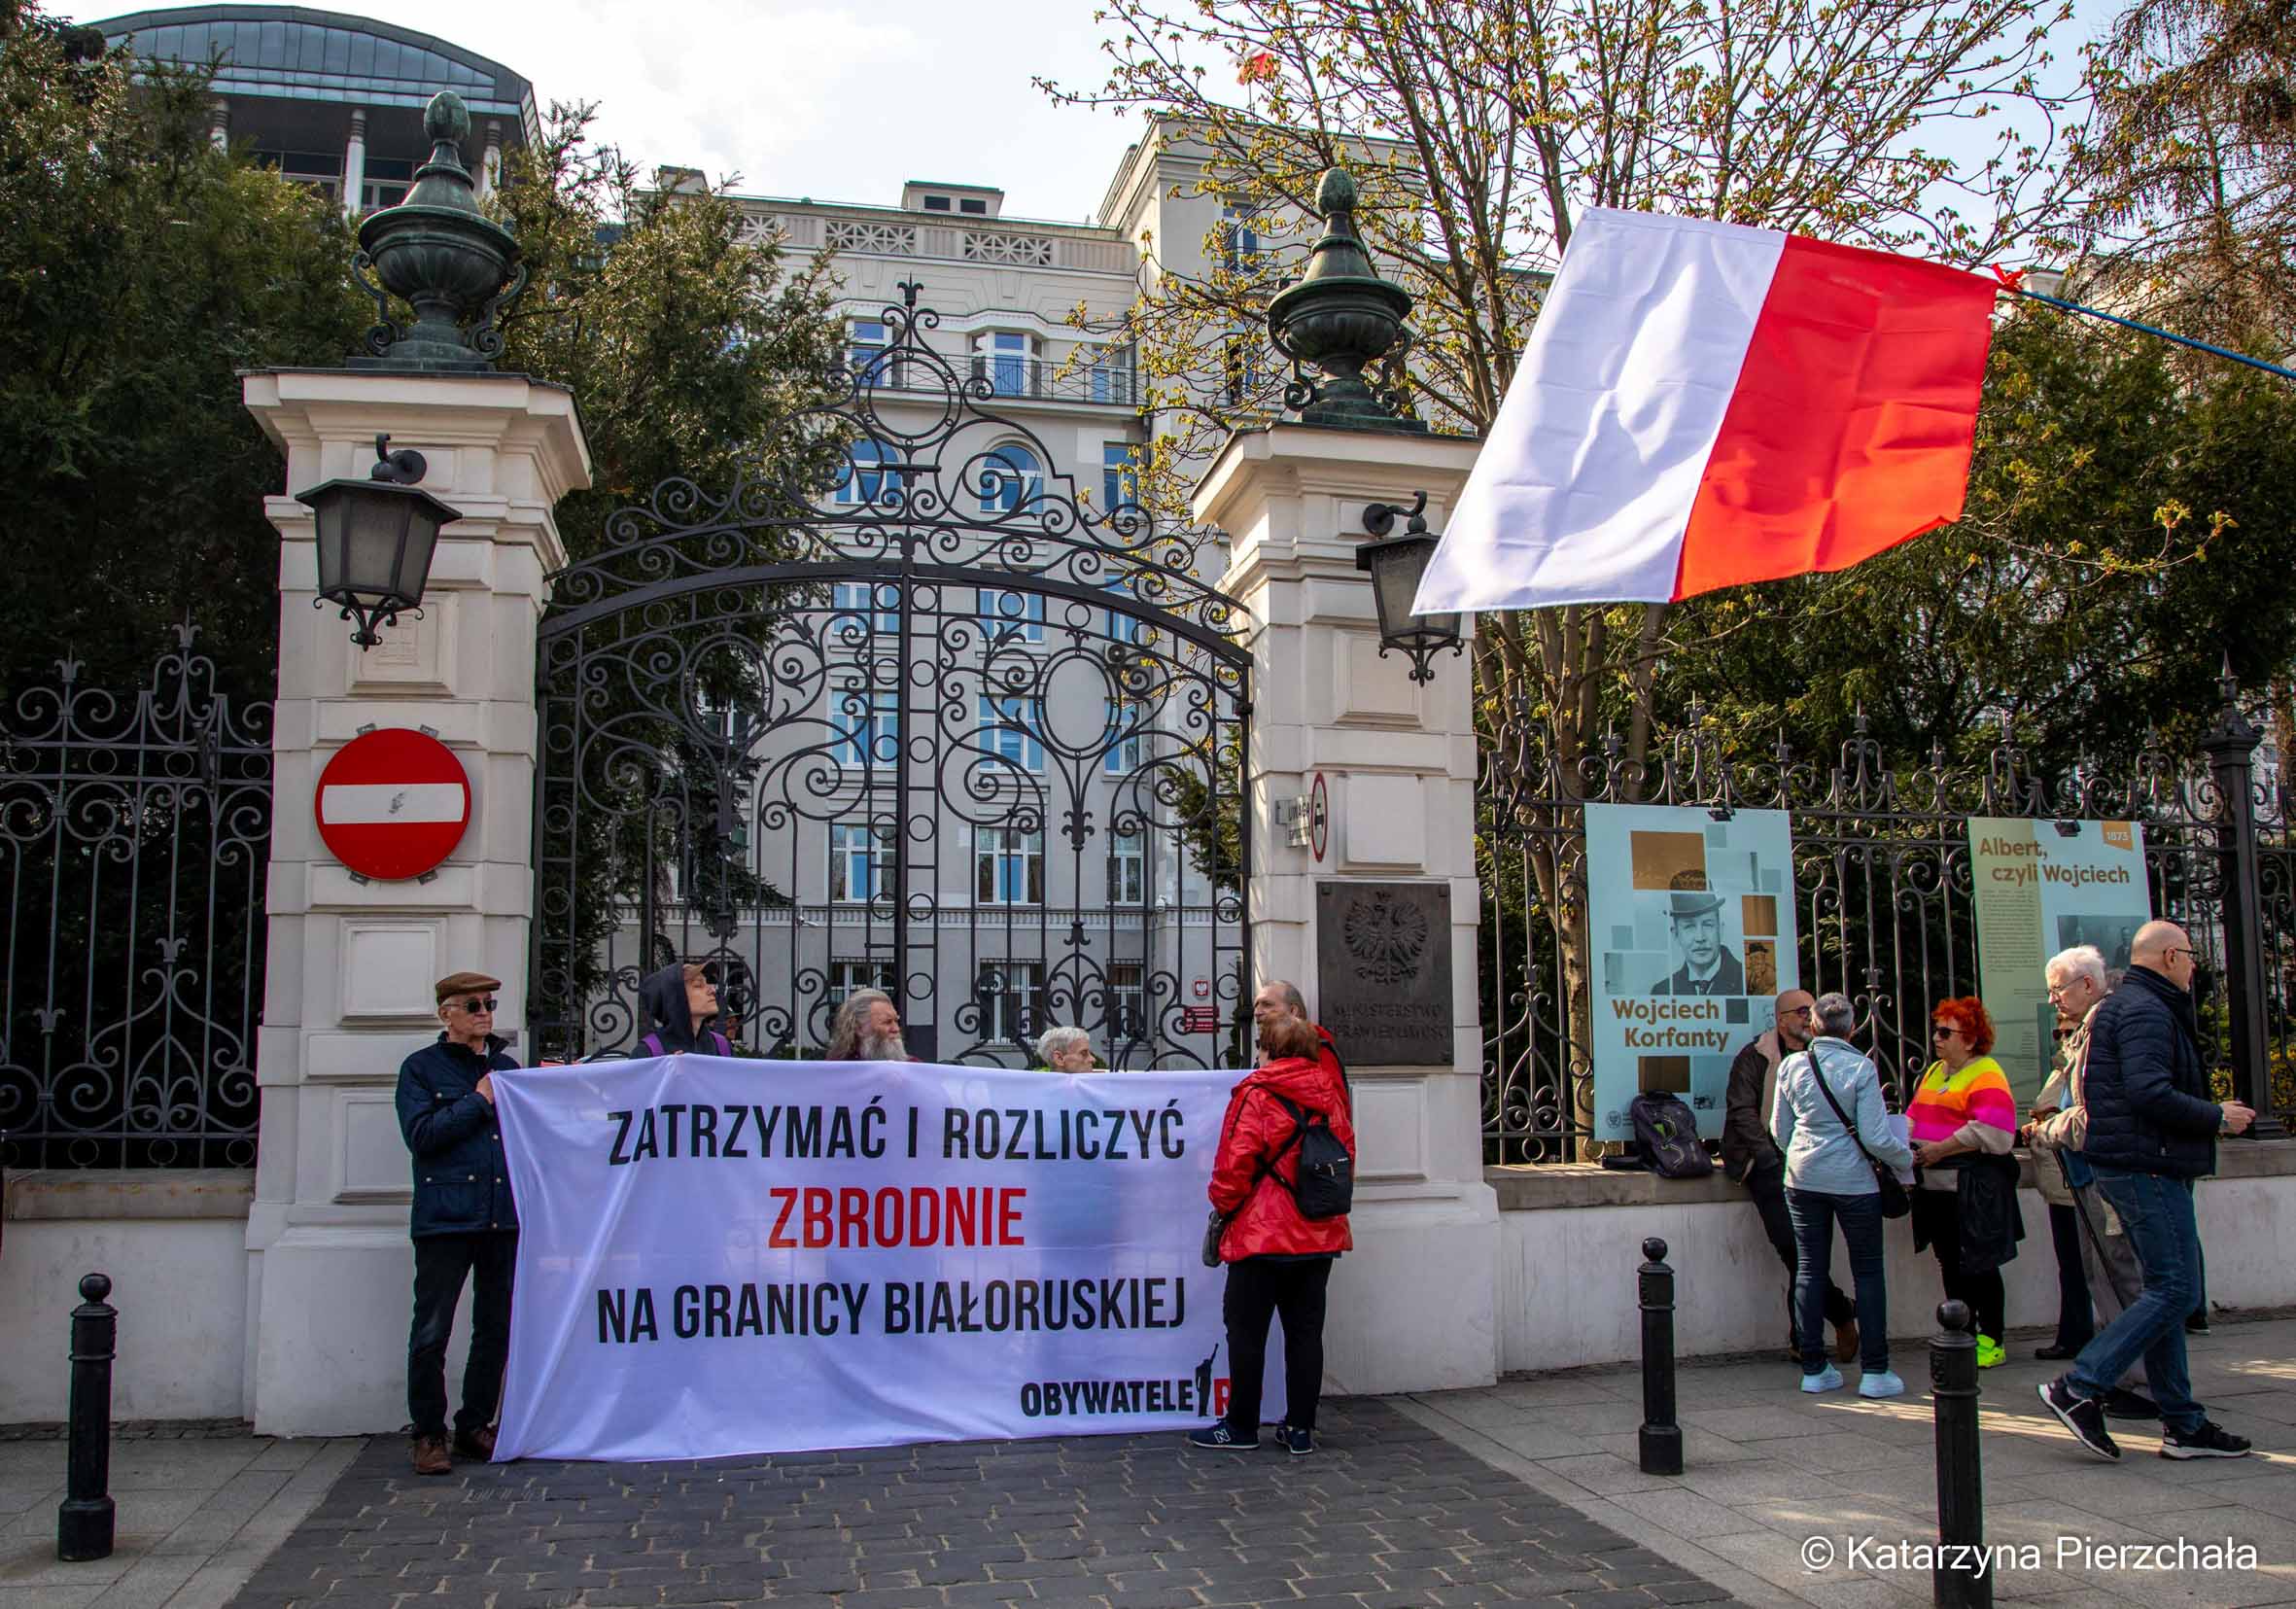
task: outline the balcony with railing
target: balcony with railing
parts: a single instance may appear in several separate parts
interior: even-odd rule
[[[984,354],[949,358],[958,376],[987,381],[991,398],[1079,402],[1127,407],[1138,406],[1140,392],[1137,370],[1131,363],[1112,361],[1093,363],[1049,361],[1013,355]],[[850,364],[865,384],[882,391],[940,393],[948,383],[937,368],[863,349],[853,351]]]
[[[755,232],[778,227],[789,248],[805,253],[825,248],[841,254],[938,260],[998,267],[1019,267],[1131,276],[1138,270],[1139,250],[1114,231],[1089,227],[1011,227],[995,223],[942,223],[913,214],[855,208],[837,213],[815,210],[751,210],[747,227]]]

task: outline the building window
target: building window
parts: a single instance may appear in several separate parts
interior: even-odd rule
[[[980,904],[1039,905],[1043,899],[1043,835],[1041,830],[1032,832],[1004,827],[978,827],[975,848],[975,895]]]
[[[1253,210],[1244,207],[1229,206],[1223,208],[1221,227],[1222,261],[1230,272],[1251,272],[1256,270],[1261,250],[1261,240],[1255,227]]]
[[[835,501],[843,506],[893,507],[901,503],[902,475],[898,470],[879,467],[901,462],[893,448],[871,437],[854,442],[834,492]]]
[[[1045,763],[1040,734],[1042,729],[1042,706],[1039,701],[1015,697],[997,698],[984,695],[979,698],[980,727],[980,747],[984,752],[1025,771],[1041,772]]]
[[[1144,712],[1139,706],[1121,699],[1106,700],[1107,727],[1103,737],[1102,770],[1110,776],[1123,776],[1137,771],[1142,763]]]
[[[958,203],[959,211],[965,214],[985,216],[987,212],[987,201],[983,198],[960,198]]]
[[[840,582],[833,586],[833,607],[839,618],[832,622],[832,631],[842,635],[857,635],[871,630],[883,637],[896,637],[899,629],[899,588],[892,583]]]
[[[976,981],[976,997],[982,1008],[982,1036],[985,1041],[1003,1042],[1026,1048],[1040,1031],[1042,1015],[1043,970],[1042,962],[1007,961],[982,966]]]
[[[1107,612],[1106,635],[1111,642],[1130,645],[1145,644],[1150,638],[1150,629],[1147,622],[1136,615],[1111,607]],[[1130,580],[1119,579],[1108,583],[1106,590],[1129,600],[1134,595]]]
[[[888,691],[867,691],[853,687],[838,695],[838,713],[843,724],[836,749],[838,760],[846,766],[864,767],[894,764],[898,755],[899,717],[896,693]]]
[[[1137,472],[1134,464],[1132,443],[1121,441],[1103,442],[1102,507],[1108,510],[1137,506],[1139,493]]]
[[[890,968],[882,962],[870,961],[840,960],[829,962],[827,1003],[833,1009],[842,1004],[855,990],[867,988],[890,992]]]
[[[1232,404],[1249,404],[1268,388],[1269,370],[1265,352],[1259,342],[1248,336],[1235,335],[1228,338],[1225,351],[1225,372],[1227,401]]]
[[[854,320],[848,324],[847,365],[867,386],[897,386],[895,360],[890,352],[891,340],[889,329],[883,321]]]
[[[951,209],[951,198],[943,195],[927,195],[922,198],[923,209],[948,213]]]
[[[890,829],[862,823],[831,823],[830,832],[829,896],[832,902],[864,902],[882,896],[885,861],[890,851]]]
[[[1146,1037],[1146,1005],[1142,962],[1111,962],[1107,970],[1108,1031],[1112,1036],[1127,1041],[1136,1041]]]
[[[1131,344],[1101,348],[1096,355],[1089,371],[1090,397],[1094,402],[1131,404],[1136,401],[1134,378],[1134,352]]]
[[[985,638],[998,646],[1017,641],[1041,645],[1045,634],[1045,600],[1043,594],[983,588],[978,591],[978,610]]]
[[[998,396],[1021,396],[1032,393],[1034,337],[1025,332],[993,332],[976,338],[973,370],[976,377],[985,376],[990,380],[992,393]]]
[[[1108,860],[1108,901],[1114,905],[1141,905],[1147,897],[1145,833],[1115,834],[1111,839]]]
[[[980,512],[990,514],[1033,510],[1040,505],[1044,492],[1044,469],[1030,449],[1016,443],[1009,443],[991,452],[983,462],[979,474]]]

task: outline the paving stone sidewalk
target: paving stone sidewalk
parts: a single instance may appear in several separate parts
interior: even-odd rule
[[[678,1463],[460,1465],[450,1478],[413,1477],[399,1440],[378,1437],[240,1592],[238,1609],[555,1609],[771,1601],[851,1609],[928,1609],[1013,1604],[1161,1609],[1280,1604],[1289,1609],[1384,1609],[1530,1602],[1608,1609],[1725,1601],[1728,1595],[1374,1400],[1328,1403],[1320,1452],[1297,1461],[1271,1447],[1251,1454],[1193,1452],[1175,1434],[958,1444]]]
[[[1910,1389],[1900,1398],[1867,1403],[1849,1391],[1802,1395],[1795,1367],[1775,1359],[1684,1366],[1677,1376],[1687,1472],[1678,1479],[1643,1475],[1635,1459],[1640,1377],[1616,1368],[1536,1378],[1404,1400],[1400,1409],[1751,1604],[1788,1609],[1912,1609],[1932,1600],[1927,1565],[1890,1565],[1889,1544],[1937,1541],[1933,1415],[1925,1347],[1898,1345],[1893,1361]],[[2256,1443],[2249,1458],[2178,1462],[2159,1457],[2159,1425],[2112,1422],[2124,1457],[2110,1465],[2082,1452],[2040,1405],[2035,1387],[2063,1366],[2033,1359],[2039,1333],[2013,1337],[2009,1362],[1979,1377],[1986,1541],[2038,1549],[2041,1568],[2024,1568],[2022,1553],[1994,1576],[1995,1596],[2024,1609],[2179,1604],[2230,1609],[2296,1601],[2296,1318],[2218,1319],[2211,1334],[2189,1339],[2195,1392],[2214,1419]],[[2229,1540],[2256,1549],[2256,1569],[2135,1569],[2102,1550],[2112,1546]],[[1802,1551],[1818,1537],[1833,1549],[1832,1560],[1814,1570]]]
[[[174,1424],[125,1428],[115,1434],[108,1485],[116,1505],[116,1552],[103,1560],[65,1564],[54,1558],[57,1507],[64,1498],[67,1449],[62,1439],[19,1434],[0,1441],[0,1609],[221,1609],[328,1492],[364,1445],[362,1439],[279,1441],[246,1435],[238,1425]]]

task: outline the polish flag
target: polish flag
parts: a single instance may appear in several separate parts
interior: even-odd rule
[[[1682,599],[1724,586],[1843,569],[1961,516],[1998,282],[1940,264],[1729,224],[1592,208],[1579,222],[1501,409],[1423,578],[1414,607],[1422,612]]]

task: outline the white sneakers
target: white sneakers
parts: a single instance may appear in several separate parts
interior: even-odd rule
[[[1895,1372],[1884,1371],[1861,1375],[1857,1393],[1861,1397],[1871,1399],[1895,1397],[1904,1393],[1907,1385]],[[1818,1374],[1803,1374],[1799,1387],[1804,1393],[1815,1394],[1839,1389],[1845,1384],[1844,1378],[1838,1368],[1829,1364]]]

